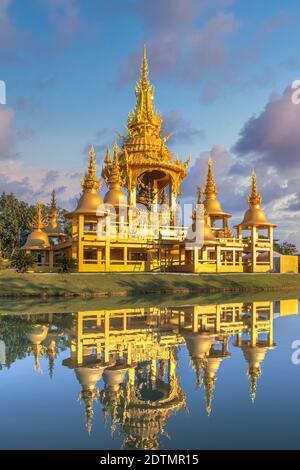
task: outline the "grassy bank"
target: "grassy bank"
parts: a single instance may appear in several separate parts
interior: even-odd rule
[[[59,274],[20,274],[10,271],[0,271],[0,297],[7,298],[41,297],[41,298],[78,296],[83,297],[132,296],[143,296],[147,294],[157,295],[166,294],[176,294],[185,295],[198,293],[198,294],[227,293],[269,291],[283,291],[300,289],[300,274],[220,274],[214,275],[156,274]]]
[[[234,292],[216,293],[159,295],[159,294],[120,297],[112,296],[99,298],[91,297],[86,298],[78,297],[68,297],[30,298],[1,299],[0,306],[0,316],[4,314],[17,314],[66,313],[84,311],[95,311],[104,309],[111,310],[109,309],[143,308],[156,306],[165,307],[195,305],[222,304],[236,302],[270,301],[292,299],[300,299],[300,290],[287,290],[285,291],[270,291]]]

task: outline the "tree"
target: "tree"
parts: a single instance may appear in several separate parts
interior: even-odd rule
[[[0,250],[4,259],[11,259],[16,251],[24,245],[28,236],[32,229],[32,222],[36,212],[35,207],[30,205],[25,202],[19,200],[15,195],[3,193],[0,197]],[[71,233],[71,225],[70,220],[66,218],[66,211],[58,207],[58,221],[69,236]],[[47,206],[43,206],[43,216],[47,222],[49,216],[49,205]]]
[[[285,241],[283,242],[278,241],[280,240],[276,240],[274,243],[274,250],[281,254],[286,255],[297,255],[298,251],[296,245],[293,244]]]
[[[11,266],[16,269],[17,272],[25,273],[26,272],[31,268],[33,268],[37,261],[36,255],[32,253],[27,253],[24,251],[20,250],[20,251],[15,252],[12,258]]]
[[[0,197],[0,241],[3,258],[11,258],[17,249],[19,249],[26,241],[27,237],[30,232],[31,228],[32,219],[34,215],[34,207],[29,205],[23,201],[19,201],[13,194],[7,194],[3,193]]]
[[[59,272],[66,273],[72,272],[75,270],[76,266],[76,260],[75,260],[71,257],[67,256],[65,253],[60,256],[56,258],[56,265]]]

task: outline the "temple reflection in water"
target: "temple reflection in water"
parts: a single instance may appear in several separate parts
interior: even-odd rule
[[[245,360],[245,372],[249,379],[250,398],[254,402],[257,391],[258,380],[262,373],[262,364],[266,359],[268,351],[276,348],[273,335],[273,323],[276,316],[298,313],[298,300],[283,300],[279,302],[267,301],[243,302],[159,308],[152,307],[89,311],[67,314],[2,315],[0,319],[1,367],[9,366],[15,361],[29,355],[33,355],[35,371],[41,372],[40,357],[48,359],[50,378],[55,374],[55,364],[61,352],[70,349],[69,357],[63,360],[63,366],[73,370],[81,389],[78,398],[84,407],[87,431],[91,432],[93,424],[99,427],[99,423],[93,423],[93,413],[96,406],[101,405],[105,422],[113,435],[122,436],[124,449],[159,449],[161,436],[166,435],[165,428],[170,416],[182,409],[187,411],[186,395],[180,384],[178,357],[180,347],[186,345],[194,375],[195,386],[205,388],[206,411],[209,416],[212,412],[213,399],[218,377],[221,373],[223,360],[230,358],[240,347]]]

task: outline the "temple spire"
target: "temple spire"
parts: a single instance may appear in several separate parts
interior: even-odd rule
[[[261,196],[258,192],[257,187],[257,178],[254,169],[252,170],[251,183],[251,191],[248,197],[248,202],[250,206],[258,206],[261,204],[262,200]]]
[[[56,211],[57,210],[57,206],[56,193],[54,188],[51,194],[50,207],[51,212],[52,211]]]
[[[149,73],[146,48],[145,46],[141,66],[140,79],[136,84],[135,91],[136,99],[137,97],[135,108],[128,116],[128,120],[127,131],[130,135],[137,132],[147,133],[159,135],[161,129],[162,119],[158,113],[155,113],[153,102],[154,93],[154,89],[149,80]]]
[[[208,416],[212,415],[211,414],[212,408],[212,403],[215,387],[215,383],[218,377],[205,374],[204,377],[205,392],[206,398],[206,411]]]
[[[143,56],[141,68],[141,76],[140,83],[144,85],[149,85],[149,77],[148,79],[149,73],[147,57],[147,54],[146,45],[144,45]]]
[[[109,173],[107,177],[107,183],[112,190],[112,188],[116,188],[118,189],[122,186],[123,182],[120,170],[119,157],[119,153],[120,151],[118,146],[116,142],[114,144],[113,150],[114,154],[113,159]]]
[[[247,371],[247,374],[249,378],[250,382],[250,394],[252,403],[254,403],[256,397],[257,383],[258,378],[261,376],[261,370],[260,366],[256,366],[258,367],[249,367]]]
[[[37,230],[43,230],[45,227],[45,223],[44,218],[42,212],[43,204],[39,202],[36,205],[36,214],[33,219],[33,228]]]
[[[107,147],[105,159],[104,161],[105,165],[107,165],[111,164],[110,150],[109,147]]]
[[[91,148],[89,152],[89,161],[88,168],[85,174],[81,183],[81,185],[83,189],[83,191],[98,191],[100,188],[100,183],[97,178],[96,173],[96,168],[95,151],[94,146],[91,146]]]
[[[206,182],[205,191],[204,190],[207,199],[210,198],[214,198],[216,197],[218,193],[213,173],[212,164],[212,160],[213,159],[209,158],[208,163],[208,167],[207,178]]]

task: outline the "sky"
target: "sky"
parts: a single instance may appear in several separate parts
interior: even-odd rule
[[[135,105],[134,86],[139,74],[143,45],[147,45],[150,79],[155,88],[155,106],[162,114],[166,133],[175,132],[169,141],[170,151],[183,160],[191,156],[191,167],[182,188],[185,202],[195,201],[196,187],[205,183],[207,160],[211,155],[223,210],[233,213],[233,223],[240,222],[246,208],[252,167],[256,170],[264,208],[269,219],[278,225],[275,237],[300,245],[298,222],[300,215],[300,131],[300,106],[292,102],[292,82],[300,78],[299,39],[300,1],[264,0],[149,0],[0,0],[0,79],[6,83],[6,105],[0,104],[0,192],[12,192],[27,202],[48,201],[53,187],[57,192],[59,204],[68,209],[72,208],[80,192],[80,180],[87,163],[89,145],[94,144],[97,152],[98,170],[100,174],[106,147],[118,139],[117,132],[123,132],[128,113]]]

